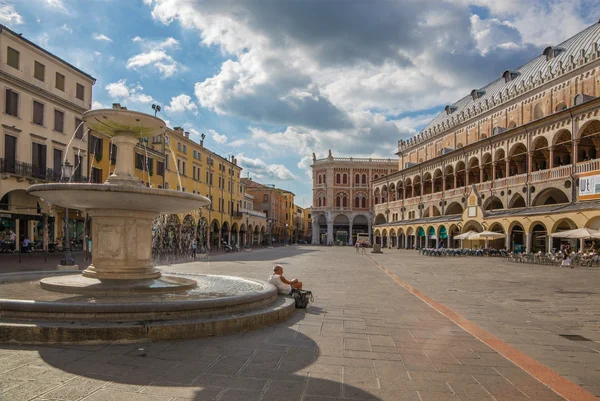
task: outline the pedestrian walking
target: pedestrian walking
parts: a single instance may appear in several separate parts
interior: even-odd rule
[[[194,260],[196,258],[197,244],[195,237],[194,239],[192,239],[191,247],[192,249],[192,256]]]
[[[355,249],[357,254],[359,254],[360,250],[359,252],[360,245],[361,247],[360,241],[356,241],[355,244]]]

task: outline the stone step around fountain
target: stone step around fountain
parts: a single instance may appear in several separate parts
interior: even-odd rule
[[[295,313],[295,303],[292,298],[279,296],[275,302],[266,307],[245,312],[211,317],[185,320],[92,323],[80,322],[28,321],[9,319],[0,319],[0,343],[26,343],[30,344],[41,343],[98,343],[121,342],[147,342],[189,339],[213,336],[248,330],[252,330],[286,320]]]

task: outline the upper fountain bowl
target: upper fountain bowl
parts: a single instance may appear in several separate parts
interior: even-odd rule
[[[120,109],[98,109],[85,112],[83,115],[83,120],[87,127],[98,133],[102,134],[108,137],[113,137],[119,133],[126,132],[137,138],[145,138],[157,136],[163,134],[166,126],[163,120],[147,114],[138,112]]]

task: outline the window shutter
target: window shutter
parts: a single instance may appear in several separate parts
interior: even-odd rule
[[[54,110],[54,130],[58,132],[64,132],[64,113],[58,110]]]
[[[84,86],[78,83],[76,85],[76,98],[81,99],[79,100],[84,100]]]
[[[45,77],[45,66],[42,64],[36,61],[35,60],[34,67],[34,77],[39,80],[42,81],[44,81]]]
[[[7,64],[12,67],[18,69],[19,69],[19,53],[17,50],[10,48],[12,47],[7,47]]]
[[[44,106],[41,102],[34,101],[33,104],[33,123],[40,125],[43,125],[44,121]]]
[[[44,175],[45,175],[45,171],[47,166],[46,161],[47,163],[47,154],[46,156],[47,149],[47,145],[40,145],[40,150],[41,154],[40,161],[40,167],[42,171],[40,172]]]
[[[56,80],[55,87],[60,90],[63,91],[65,90],[65,76],[57,72],[56,75]]]

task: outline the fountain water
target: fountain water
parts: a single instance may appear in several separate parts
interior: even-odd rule
[[[112,139],[118,150],[114,170],[104,184],[76,183],[42,184],[30,186],[28,192],[56,205],[83,210],[92,218],[92,264],[79,274],[73,272],[57,272],[49,278],[47,272],[11,275],[0,275],[0,293],[13,295],[7,299],[0,299],[0,341],[47,342],[111,341],[120,340],[160,340],[211,335],[259,326],[287,318],[295,311],[292,299],[280,299],[272,285],[260,281],[224,276],[181,274],[164,275],[152,265],[153,231],[170,230],[167,215],[188,212],[208,205],[210,201],[204,196],[184,192],[144,187],[134,173],[134,148],[139,139],[161,135],[165,128],[164,121],[152,116],[127,110],[91,110],[82,116],[89,129]],[[168,243],[158,245],[181,250],[198,232],[192,220],[184,220],[180,236],[161,235]],[[25,293],[30,299],[17,298]],[[171,243],[177,237],[181,243]]]

